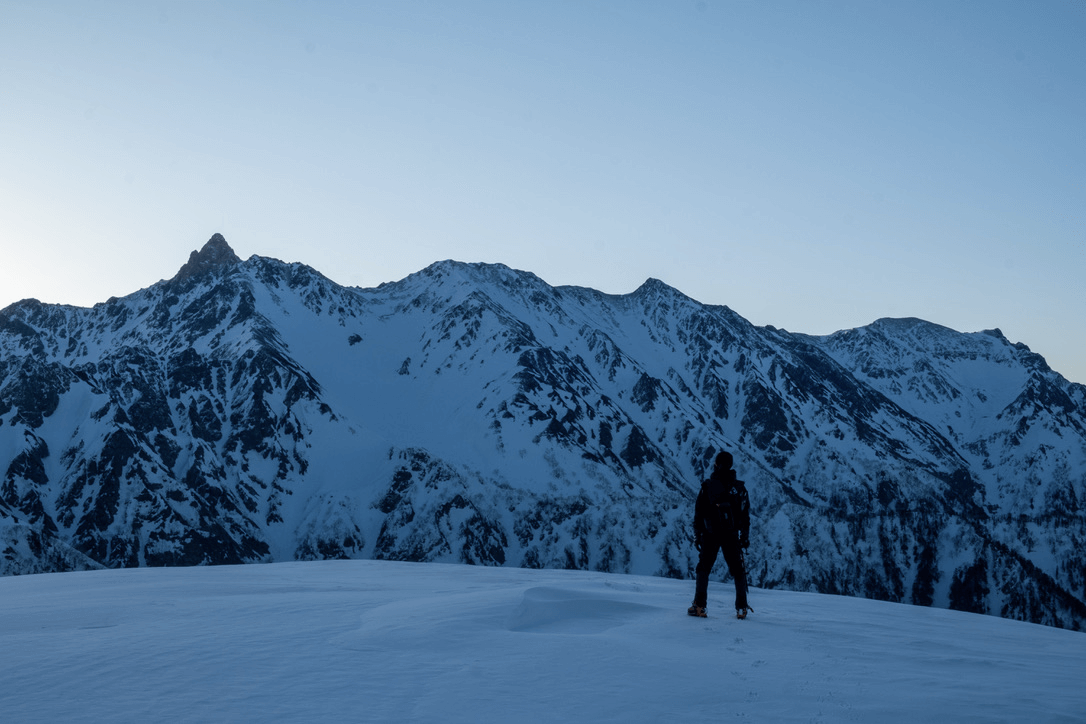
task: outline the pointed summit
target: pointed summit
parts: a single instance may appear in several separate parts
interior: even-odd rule
[[[241,261],[221,234],[215,233],[200,251],[193,251],[190,255],[188,262],[180,269],[174,279],[179,281],[185,279],[224,267],[231,266]]]

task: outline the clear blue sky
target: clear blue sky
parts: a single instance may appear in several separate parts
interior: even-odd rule
[[[342,284],[366,286],[397,280],[440,259],[497,262],[534,272],[551,284],[578,284],[620,294],[655,276],[702,302],[728,305],[754,323],[820,335],[888,316],[916,316],[966,332],[996,327],[1040,353],[1064,376],[1086,384],[1086,7],[1080,0],[1016,2],[581,2],[154,2],[0,2],[0,308],[24,297],[87,306],[170,277],[214,232],[222,232],[242,259],[254,254],[307,263]]]

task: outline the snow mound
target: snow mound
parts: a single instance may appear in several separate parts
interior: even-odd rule
[[[575,590],[538,587],[525,591],[520,605],[507,623],[510,631],[534,633],[595,634],[628,624],[631,620],[644,615],[665,613],[667,609],[619,599],[612,596],[586,594]]]

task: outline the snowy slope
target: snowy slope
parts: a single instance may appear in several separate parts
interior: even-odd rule
[[[882,320],[866,328],[818,338],[754,326],[727,308],[705,306],[654,279],[622,297],[547,284],[534,275],[495,265],[441,262],[398,282],[371,289],[342,288],[308,267],[255,256],[242,263],[218,234],[171,279],[87,310],[24,301],[0,312],[0,573],[347,558],[435,561],[689,577],[695,564],[689,526],[693,496],[716,450],[731,449],[751,492],[755,519],[749,558],[752,582],[761,587],[828,592],[974,611],[1078,629],[1086,627],[1086,515],[1086,388],[1067,383],[1027,349],[993,333],[964,335],[915,320]]]
[[[571,571],[543,571],[369,561],[333,561],[259,566],[107,571],[0,578],[0,709],[6,722],[283,722],[700,722],[739,718],[764,722],[1081,721],[1086,704],[1082,680],[1086,635],[991,617],[825,595],[754,590],[751,600],[757,611],[744,622],[728,616],[732,586],[712,583],[709,620],[685,616],[691,583],[660,578]]]

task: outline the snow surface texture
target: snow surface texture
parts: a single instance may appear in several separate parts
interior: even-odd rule
[[[835,596],[777,591],[751,591],[755,612],[744,622],[733,618],[731,585],[711,583],[708,620],[685,615],[693,583],[630,575],[370,561],[331,561],[265,565],[102,571],[11,577],[0,580],[0,710],[8,724],[99,722],[463,722],[703,722],[741,720],[763,722],[1081,722],[1086,708],[1086,634],[978,615]]]
[[[751,583],[759,587],[837,593],[979,612],[1075,629],[1086,626],[1086,386],[1070,384],[1024,346],[1012,344],[997,331],[963,334],[918,320],[886,320],[821,339],[752,325],[727,308],[705,306],[654,279],[622,297],[581,288],[552,287],[533,275],[498,265],[441,262],[398,282],[371,289],[342,288],[308,267],[255,256],[242,263],[218,234],[171,279],[87,310],[25,301],[0,311],[0,574],[89,569],[349,558],[450,562],[691,577],[696,559],[689,530],[693,498],[717,449],[731,450],[752,497]]]

